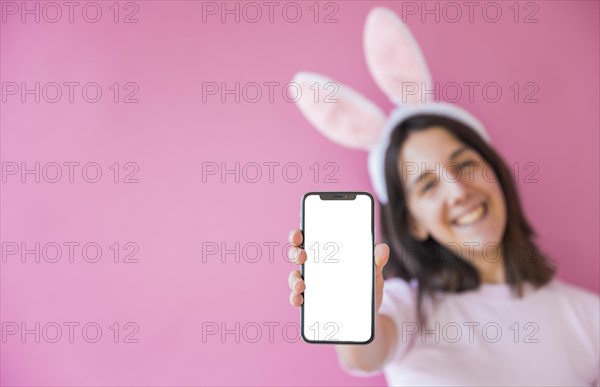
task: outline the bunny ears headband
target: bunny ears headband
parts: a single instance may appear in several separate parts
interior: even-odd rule
[[[346,147],[369,151],[368,162],[369,173],[373,187],[380,201],[385,204],[388,202],[387,189],[384,172],[385,155],[394,128],[403,121],[411,117],[426,114],[448,117],[472,127],[485,141],[490,142],[487,132],[481,123],[464,109],[452,104],[433,101],[428,95],[424,96],[417,93],[403,95],[403,91],[409,86],[416,86],[422,90],[433,90],[433,84],[424,58],[417,43],[404,23],[390,9],[377,7],[370,12],[366,21],[364,33],[364,45],[366,60],[369,70],[377,85],[396,106],[388,118],[378,106],[351,88],[336,82],[339,88],[335,98],[338,102],[309,98],[300,98],[297,104],[306,119],[323,134],[332,141]],[[309,88],[317,86],[321,95],[331,94],[331,90],[326,90],[332,80],[314,73],[301,72],[296,74],[294,81],[301,89],[303,95],[308,95]]]

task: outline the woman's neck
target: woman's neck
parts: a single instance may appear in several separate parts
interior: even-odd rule
[[[506,277],[504,259],[501,251],[493,252],[487,250],[484,254],[480,253],[476,253],[470,261],[476,268],[478,270],[482,283],[506,283]]]

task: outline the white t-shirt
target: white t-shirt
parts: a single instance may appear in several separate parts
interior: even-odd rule
[[[409,283],[399,278],[386,279],[380,313],[389,317],[394,321],[397,331],[397,342],[381,371],[369,372],[351,370],[339,358],[339,363],[347,373],[357,376],[371,376],[383,371],[390,386],[439,385],[480,386],[491,385],[600,386],[600,297],[590,291],[570,285],[556,278],[539,290],[526,283],[524,299],[512,294],[509,284],[482,284],[479,289],[462,293],[437,293],[434,303],[425,296],[423,304],[427,322],[423,327],[416,323],[416,298],[417,284],[414,280]]]

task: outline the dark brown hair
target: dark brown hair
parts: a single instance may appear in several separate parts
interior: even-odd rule
[[[431,115],[419,115],[406,119],[394,129],[385,157],[385,176],[387,185],[388,205],[381,204],[382,228],[382,239],[390,248],[390,257],[383,271],[384,278],[399,277],[407,281],[414,279],[418,280],[417,305],[417,315],[420,322],[424,321],[422,304],[424,295],[432,295],[434,291],[453,292],[457,293],[478,288],[481,281],[474,265],[457,255],[448,246],[443,246],[431,237],[423,241],[414,238],[409,231],[408,222],[409,213],[398,167],[399,152],[404,142],[411,133],[437,126],[445,128],[460,141],[481,155],[493,170],[502,189],[506,203],[507,221],[501,247],[503,254],[507,281],[520,297],[523,295],[523,282],[527,281],[536,287],[545,286],[555,275],[555,264],[544,256],[533,241],[536,235],[524,215],[510,169],[497,152],[484,141],[474,130],[462,123],[446,117]]]

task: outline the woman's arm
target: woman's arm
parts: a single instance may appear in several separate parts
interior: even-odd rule
[[[336,345],[335,348],[341,361],[350,369],[358,370],[368,372],[380,370],[384,366],[390,355],[393,351],[397,342],[397,335],[396,328],[393,321],[387,316],[381,314],[377,314],[376,319],[376,332],[374,340],[370,343],[366,345]]]

